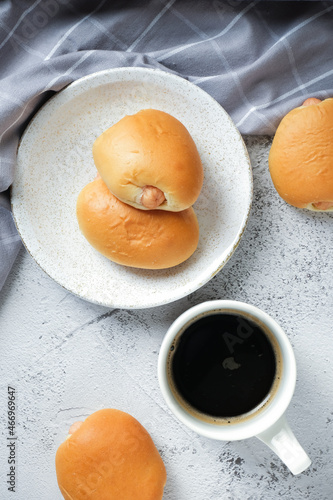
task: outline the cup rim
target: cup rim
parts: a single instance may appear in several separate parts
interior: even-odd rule
[[[158,379],[162,394],[169,408],[178,419],[189,428],[199,434],[209,438],[225,441],[230,441],[244,439],[255,436],[271,427],[285,412],[294,393],[296,381],[296,362],[292,346],[286,334],[275,320],[265,312],[257,307],[247,303],[233,300],[212,300],[195,305],[180,315],[170,326],[162,342],[158,359]],[[170,348],[176,335],[186,326],[191,324],[202,314],[225,310],[248,314],[256,318],[270,329],[280,348],[282,359],[282,372],[280,381],[275,394],[266,407],[252,417],[249,417],[245,420],[228,424],[212,423],[206,422],[188,413],[177,401],[168,383],[167,372],[167,359]]]

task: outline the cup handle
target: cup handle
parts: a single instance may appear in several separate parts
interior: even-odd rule
[[[296,475],[302,472],[310,466],[311,462],[310,458],[308,456],[297,440],[289,426],[284,414],[279,420],[265,431],[256,436],[277,454],[281,460],[285,463],[292,473]]]

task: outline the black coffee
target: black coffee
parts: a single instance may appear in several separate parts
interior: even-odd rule
[[[212,417],[221,418],[228,418],[240,416],[252,411],[266,400],[277,376],[277,362],[274,348],[263,328],[248,318],[232,313],[216,313],[199,319],[189,326],[171,348],[170,355],[170,368],[172,380],[176,390],[187,404],[199,412]]]

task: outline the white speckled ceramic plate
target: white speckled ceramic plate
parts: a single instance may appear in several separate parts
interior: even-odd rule
[[[15,221],[24,243],[31,255],[46,273],[66,289],[86,300],[109,307],[132,308],[146,308],[165,304],[183,297],[201,287],[221,269],[233,253],[243,233],[249,214],[252,198],[252,173],[248,155],[241,137],[228,115],[215,100],[199,88],[180,77],[153,69],[135,68],[121,68],[99,72],[76,81],[52,98],[36,115],[24,133],[18,152],[15,181],[12,190],[12,206]],[[194,206],[200,225],[200,243],[194,255],[184,263],[168,270],[153,271],[124,267],[111,262],[94,250],[80,233],[76,218],[76,201],[80,190],[96,176],[92,153],[92,145],[96,137],[126,114],[133,114],[144,108],[154,108],[168,112],[180,120],[189,130],[196,143],[204,165],[205,180],[201,194]]]

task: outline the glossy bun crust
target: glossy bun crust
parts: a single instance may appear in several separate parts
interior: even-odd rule
[[[122,265],[147,269],[160,269],[167,268],[177,265],[189,258],[197,248],[199,237],[199,226],[194,210],[190,208],[181,212],[159,211],[147,211],[139,210],[118,200],[108,189],[103,180],[99,178],[84,187],[77,200],[77,217],[81,231],[90,244],[103,255],[115,262]]]
[[[190,134],[182,123],[172,116],[164,112],[152,109],[145,109],[134,115],[126,116],[98,137],[93,146],[93,155],[96,167],[109,189],[118,199],[139,209],[146,209],[141,200],[143,189],[147,186],[152,186],[164,193],[165,201],[155,209],[170,211],[180,211],[191,207],[198,197],[203,183],[203,169],[200,157],[195,144]]]
[[[321,102],[316,99],[304,101],[305,106],[298,107],[287,114],[282,120],[276,132],[269,155],[269,165],[271,177],[275,187],[281,197],[290,204],[297,207],[320,211],[333,211],[333,99],[327,99]]]
[[[57,478],[60,490],[65,500],[161,500],[163,496],[163,491],[166,481],[166,473],[164,464],[149,434],[139,422],[127,413],[113,409],[103,409],[89,416],[75,432],[61,444],[56,453],[56,468]]]

